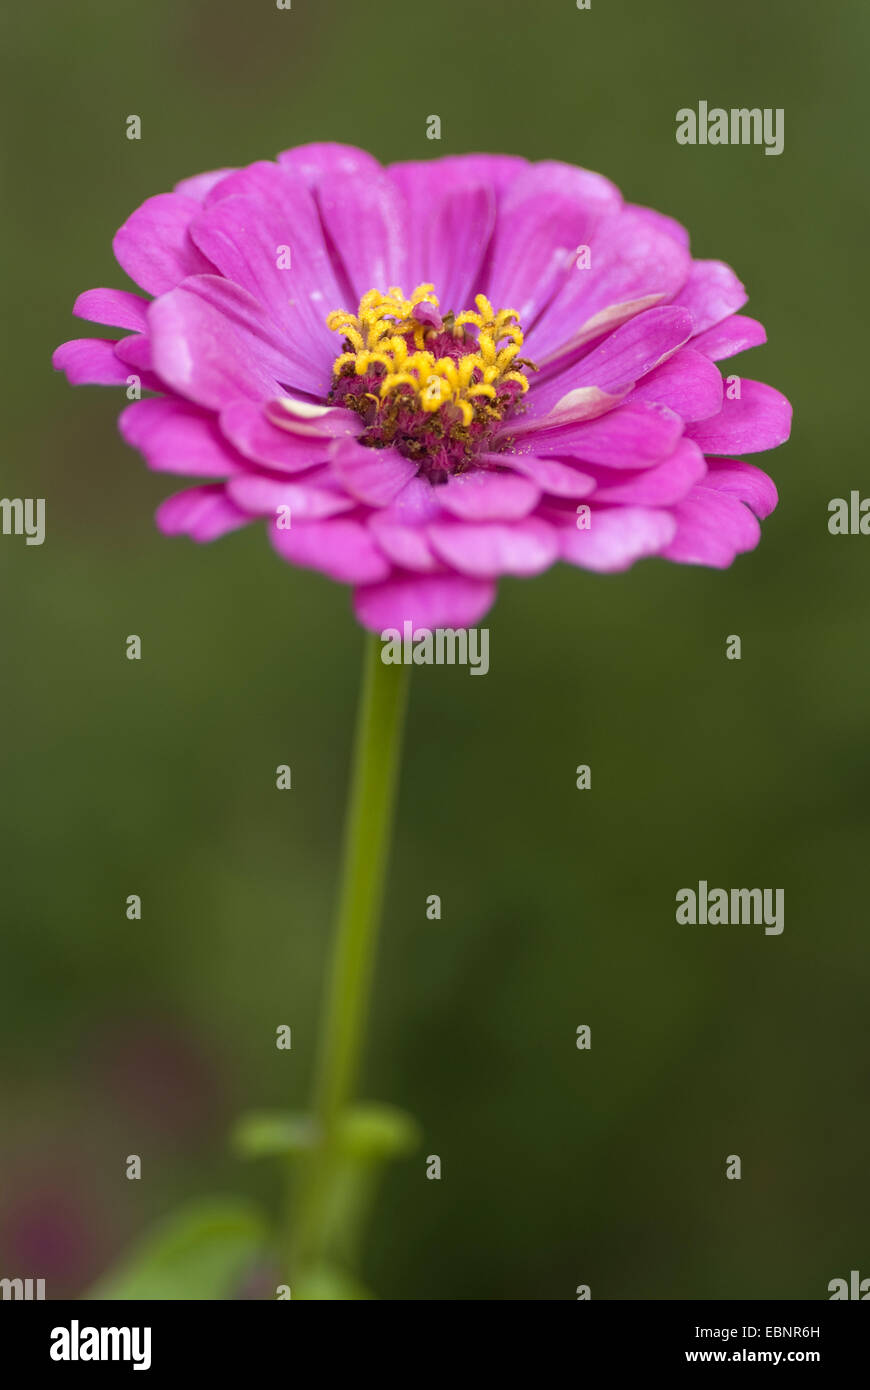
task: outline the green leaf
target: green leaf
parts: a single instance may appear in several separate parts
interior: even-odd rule
[[[412,1152],[420,1141],[419,1127],[414,1119],[396,1107],[365,1101],[351,1107],[340,1117],[337,1140],[343,1156],[360,1161],[383,1161]],[[241,1117],[232,1134],[233,1148],[244,1158],[297,1156],[309,1150],[316,1144],[317,1132],[315,1117],[295,1112],[255,1112]]]
[[[315,1134],[315,1129],[310,1116],[291,1112],[254,1112],[240,1118],[233,1131],[231,1139],[233,1148],[244,1158],[277,1157],[300,1154],[311,1147]]]
[[[344,1113],[340,1123],[339,1140],[343,1153],[352,1159],[373,1160],[387,1160],[412,1152],[420,1142],[420,1129],[414,1118],[396,1107],[383,1104],[366,1102],[357,1104]]]
[[[335,1266],[322,1264],[305,1276],[298,1279],[292,1288],[292,1298],[297,1301],[360,1301],[373,1299],[374,1295],[350,1274]]]
[[[265,1223],[257,1210],[241,1199],[214,1200],[192,1203],[165,1218],[133,1251],[98,1281],[85,1297],[96,1300],[218,1300],[230,1298],[265,1243]]]

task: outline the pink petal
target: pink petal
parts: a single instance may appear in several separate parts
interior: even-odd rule
[[[391,165],[388,173],[404,197],[408,211],[408,291],[419,283],[433,283],[443,312],[470,307],[481,288],[481,269],[495,222],[495,194],[478,176],[470,180],[429,160]]]
[[[273,546],[281,557],[296,565],[317,570],[340,582],[359,584],[374,583],[389,576],[391,566],[375,543],[366,526],[359,521],[340,518],[333,520],[303,522],[286,530],[278,528],[275,521],[269,526],[269,535]]]
[[[441,510],[437,498],[440,489],[432,485],[424,478],[418,476],[411,479],[396,497],[394,501],[372,518],[370,522],[390,521],[412,526],[422,526],[426,521],[441,519]]]
[[[630,383],[638,381],[674,354],[690,338],[692,326],[691,317],[683,310],[669,305],[646,310],[614,331],[598,346],[592,349],[566,376],[570,376],[573,384],[593,384],[606,391],[614,391]]]
[[[215,268],[193,244],[188,233],[189,224],[199,210],[199,204],[177,192],[152,196],[135,211],[117,232],[113,241],[114,254],[120,265],[135,282],[148,292],[157,295],[173,289],[188,276],[211,273]]]
[[[741,397],[737,399],[724,399],[720,413],[708,420],[688,426],[686,432],[707,454],[741,454],[761,451],[778,446],[789,438],[792,412],[790,403],[778,390],[765,384],[743,378],[741,382]]]
[[[611,333],[576,364],[540,382],[533,376],[529,397],[528,412],[538,418],[544,409],[555,410],[555,401],[570,388],[595,387],[607,393],[623,392],[665,362],[691,337],[692,317],[684,310],[663,306],[641,312]]]
[[[426,479],[416,476],[408,482],[392,503],[369,518],[368,525],[379,546],[398,568],[417,571],[443,570],[443,565],[434,554],[425,534],[425,522],[441,518],[442,514],[437,496],[441,489],[433,486]]]
[[[149,301],[127,291],[99,288],[82,293],[76,300],[73,309],[73,315],[89,321],[139,332],[144,331],[147,325],[146,313]]]
[[[274,469],[292,473],[303,471],[327,459],[333,440],[331,435],[310,433],[303,435],[288,432],[278,428],[266,418],[262,403],[246,400],[238,400],[221,410],[219,418],[220,428],[223,434],[240,453],[255,463]],[[355,417],[349,412],[343,412],[351,422]]]
[[[659,305],[667,297],[662,291],[610,305],[581,323],[580,327],[565,341],[545,355],[537,357],[536,364],[546,380],[554,373],[566,373],[589,349],[591,344],[598,341],[639,314]]]
[[[137,401],[126,407],[119,418],[119,428],[122,436],[129,445],[143,454],[149,467],[157,471],[222,478],[239,472],[243,465],[235,452],[226,442],[218,429],[214,416],[187,402],[172,398],[154,398]]]
[[[379,547],[395,566],[405,570],[426,572],[444,569],[442,565],[433,552],[422,527],[393,520],[385,513],[380,513],[370,518],[369,527]]]
[[[196,175],[176,183],[173,188],[175,192],[200,203],[235,170],[231,168],[225,168]]]
[[[617,468],[645,468],[660,461],[672,452],[683,432],[683,423],[677,415],[665,407],[646,402],[637,403],[623,406],[597,419],[564,428],[522,436],[518,446],[521,452],[532,452],[537,456],[570,456],[583,462]]]
[[[685,308],[691,313],[694,323],[694,333],[699,335],[744,305],[748,297],[744,287],[731,268],[721,261],[693,261],[687,281],[674,300],[674,304]]]
[[[279,508],[289,507],[291,527],[301,521],[318,520],[352,510],[355,502],[334,489],[329,488],[328,469],[315,469],[302,480],[290,482],[245,472],[230,480],[227,486],[228,497],[246,513],[265,517],[277,515]]]
[[[149,339],[146,333],[135,333],[118,341],[115,349],[117,357],[140,373],[149,373],[153,371],[153,356]]]
[[[685,227],[673,218],[654,209],[634,204],[626,204],[626,209],[638,215],[651,226],[660,231],[664,232],[679,243],[684,248],[688,249],[690,242],[689,232]]]
[[[492,581],[473,579],[454,574],[429,576],[398,575],[383,582],[357,589],[354,595],[354,607],[357,618],[366,628],[378,634],[392,628],[403,634],[405,621],[410,622],[414,631],[444,628],[460,629],[476,625],[494,603],[497,588]]]
[[[357,301],[371,288],[385,289],[396,284],[409,292],[407,274],[408,210],[403,196],[387,172],[380,170],[363,178],[338,172],[325,173],[318,181],[317,197],[322,219]],[[334,304],[325,309],[344,307],[355,310],[356,305]]]
[[[767,341],[765,329],[761,323],[747,316],[739,315],[731,315],[718,324],[695,337],[692,342],[692,347],[715,361],[727,358]]]
[[[660,464],[629,475],[614,472],[609,476],[620,481],[606,482],[599,478],[599,484],[595,494],[595,502],[660,507],[670,505],[682,499],[694,485],[704,478],[708,471],[707,463],[698,446],[688,439],[681,439],[672,454]]]
[[[568,277],[587,273],[572,269],[578,245],[589,244],[606,215],[621,208],[621,196],[613,184],[598,174],[554,161],[545,161],[528,167],[511,185],[503,203],[496,226],[487,294],[496,307],[508,306],[515,309],[528,328]]]
[[[207,543],[250,523],[250,518],[231,503],[226,495],[222,483],[193,488],[169,497],[158,508],[155,519],[159,529],[166,535],[185,534],[197,542]]]
[[[334,445],[330,454],[331,467],[335,475],[354,498],[373,506],[382,507],[393,501],[406,484],[418,471],[418,465],[391,448],[375,449],[358,444],[355,440],[347,439]]]
[[[236,192],[209,204],[190,225],[193,241],[224,275],[243,287],[265,308],[273,323],[281,329],[286,357],[292,363],[297,387],[317,396],[326,395],[331,383],[332,363],[341,349],[340,338],[326,327],[326,315],[341,304],[343,295],[336,285],[314,201],[301,179],[276,165],[261,162],[235,174],[222,185],[222,191],[231,183]],[[279,268],[278,260],[288,257],[279,248],[289,247],[289,268]]]
[[[573,268],[562,289],[537,325],[527,335],[524,351],[540,365],[570,356],[589,339],[589,322],[600,323],[601,332],[625,320],[613,311],[625,303],[647,308],[655,301],[650,296],[669,298],[679,291],[688,276],[692,260],[686,250],[667,232],[647,221],[641,214],[624,209],[601,220],[590,241],[591,265],[588,270]]]
[[[554,562],[558,553],[556,537],[552,527],[534,516],[511,523],[501,522],[437,522],[428,524],[427,535],[434,549],[447,564],[461,573],[480,578],[494,577],[501,574],[530,575],[542,572]]]
[[[529,393],[530,401],[526,412],[517,419],[506,422],[501,431],[502,436],[516,440],[527,434],[535,434],[545,430],[551,430],[597,418],[607,413],[620,403],[626,393],[625,387],[619,394],[611,394],[595,386],[581,386],[566,390],[565,378],[571,373],[565,373],[557,379],[559,388],[549,393],[546,388]],[[552,396],[556,397],[550,408],[546,408]]]
[[[305,144],[282,152],[277,156],[278,164],[301,176],[310,189],[315,190],[324,177],[334,174],[364,178],[380,175],[382,167],[374,156],[361,148],[337,143],[323,142]]]
[[[507,471],[486,470],[476,468],[468,472],[451,476],[446,484],[437,488],[438,501],[445,511],[458,518],[471,521],[492,520],[512,520],[528,515],[535,506],[540,496],[540,488],[529,479]]]
[[[243,290],[213,277],[197,277],[155,300],[149,307],[148,319],[155,367],[161,378],[177,392],[200,404],[218,410],[239,396],[261,401],[281,394],[281,388],[268,369],[276,364],[266,341],[250,330],[249,323],[256,322],[257,306]],[[236,301],[242,312],[235,322],[215,304],[202,297],[202,280],[207,280],[216,297]]]
[[[328,436],[334,438],[355,437],[362,433],[364,428],[359,418],[345,409],[306,401],[285,394],[266,403],[264,412],[268,420],[279,429],[295,436]]]
[[[595,478],[568,464],[551,459],[505,452],[507,453],[481,456],[481,462],[497,463],[515,470],[531,479],[541,492],[560,497],[573,498],[585,497],[596,489]]]
[[[479,182],[491,189],[496,198],[497,206],[502,205],[519,177],[531,167],[527,160],[518,156],[506,155],[468,154],[442,156],[437,161],[427,161],[426,166],[440,171],[446,179],[464,182]],[[389,169],[401,168],[401,165],[392,165]]]
[[[116,341],[93,338],[70,340],[60,346],[53,352],[52,363],[55,370],[63,371],[71,385],[86,384],[115,385],[124,384],[131,374],[131,368],[117,357],[115,350]]]
[[[709,358],[691,348],[683,348],[644,378],[627,398],[628,402],[643,400],[661,403],[677,413],[686,422],[704,420],[716,414],[721,409],[723,401],[723,384],[720,372]]]
[[[767,517],[775,508],[779,500],[776,487],[772,479],[756,466],[735,460],[710,459],[709,470],[705,485],[713,490],[732,496],[749,506],[754,514],[761,520]]]
[[[673,540],[663,553],[666,558],[679,563],[698,564],[716,568],[727,568],[738,554],[753,549],[760,539],[760,525],[749,509],[733,497],[704,486],[696,486],[687,497],[673,509],[678,528]]]
[[[599,572],[614,572],[627,569],[639,559],[661,553],[675,533],[676,525],[670,512],[637,506],[600,509],[596,506],[592,511],[589,529],[579,529],[575,524],[558,530],[561,559],[583,568]]]

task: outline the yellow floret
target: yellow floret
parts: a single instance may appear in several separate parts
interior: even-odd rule
[[[336,358],[333,369],[336,377],[352,365],[355,374],[362,377],[377,364],[385,369],[378,391],[382,401],[400,389],[413,395],[423,413],[433,413],[450,405],[459,415],[465,428],[474,420],[475,406],[497,417],[497,408],[486,403],[497,400],[499,386],[508,380],[518,384],[523,393],[529,388],[525,374],[511,368],[524,341],[516,310],[495,310],[483,293],[475,297],[476,311],[467,309],[453,318],[453,335],[460,340],[465,324],[475,329],[478,349],[459,358],[436,356],[424,346],[434,336],[430,326],[416,318],[415,311],[421,304],[439,307],[432,283],[419,284],[408,300],[398,286],[390,287],[385,294],[373,288],[362,297],[356,315],[340,309],[327,315],[327,327],[343,335],[347,349]]]

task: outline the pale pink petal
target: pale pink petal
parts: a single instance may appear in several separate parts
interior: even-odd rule
[[[723,404],[723,384],[720,372],[709,358],[690,347],[676,352],[669,360],[646,376],[626,399],[627,403],[642,400],[661,403],[677,413],[686,423],[704,420],[718,413]]]
[[[266,417],[262,403],[246,400],[237,400],[220,411],[219,421],[221,433],[248,459],[271,469],[292,473],[300,472],[327,459],[334,441],[331,435],[312,433],[301,435],[278,428]],[[346,410],[343,414],[351,423],[356,417]]]
[[[150,340],[145,333],[135,333],[118,341],[115,350],[118,358],[140,373],[150,373],[154,371],[153,356]]]
[[[525,412],[515,420],[508,418],[501,431],[501,437],[517,440],[523,436],[556,429],[594,419],[606,414],[620,404],[629,389],[625,387],[617,394],[608,393],[596,386],[583,386],[567,389],[565,378],[571,374],[566,372],[558,381],[557,389],[549,393],[546,388],[529,392],[529,403]]]
[[[639,312],[659,300],[671,298],[683,286],[692,264],[688,251],[667,232],[649,222],[640,214],[624,209],[602,219],[590,240],[591,262],[590,269],[575,268],[539,322],[528,333],[523,350],[539,364],[569,359],[589,341],[589,323],[600,324],[602,332],[625,319],[613,310],[622,305],[638,306],[629,312]]]
[[[324,177],[334,174],[357,177],[362,179],[379,175],[382,171],[382,167],[374,156],[359,147],[329,142],[313,142],[282,151],[277,157],[278,163],[301,176],[309,188],[315,190]]]
[[[324,396],[331,385],[332,363],[340,350],[340,339],[326,327],[326,316],[341,304],[343,296],[334,279],[315,203],[301,179],[279,166],[263,162],[231,176],[221,191],[231,183],[235,192],[209,204],[191,223],[191,238],[226,277],[244,287],[263,306],[282,333],[288,358],[294,363],[297,381],[312,394]]]
[[[622,406],[597,419],[564,428],[522,436],[513,452],[532,452],[539,457],[571,457],[583,462],[617,468],[640,468],[650,466],[660,461],[672,452],[684,429],[682,419],[666,407],[646,402],[638,402],[631,405]]]
[[[269,535],[273,546],[281,557],[296,565],[317,570],[340,582],[359,584],[373,583],[386,578],[392,568],[376,544],[366,526],[357,520],[339,518],[332,520],[303,522],[288,529],[279,529],[274,520],[269,527]]]
[[[119,359],[115,351],[116,341],[93,338],[70,340],[59,346],[52,355],[52,363],[55,370],[63,371],[71,385],[87,384],[116,385],[125,383],[131,374],[131,367]]]
[[[497,463],[515,470],[532,480],[542,492],[555,496],[569,498],[585,497],[596,489],[596,479],[575,466],[552,459],[507,452],[503,454],[482,455],[481,462]]]
[[[119,428],[124,441],[143,454],[149,467],[158,471],[217,478],[227,477],[244,469],[244,463],[223,437],[213,415],[183,400],[172,398],[152,398],[138,401],[126,407],[119,418]]]
[[[688,426],[686,433],[708,454],[739,454],[755,452],[776,447],[789,438],[791,423],[791,405],[782,393],[764,383],[742,378],[740,399],[724,399],[720,413],[710,419]]]
[[[497,205],[501,206],[518,178],[531,167],[527,160],[519,156],[500,154],[467,154],[444,156],[429,163],[443,171],[444,179],[451,178],[461,182],[478,181],[491,188],[496,197]]]
[[[357,301],[371,288],[385,290],[395,284],[407,290],[408,209],[404,197],[386,171],[380,170],[362,178],[339,172],[325,173],[317,184],[317,199],[324,225]],[[337,304],[327,307],[355,309],[356,303],[348,305]]]
[[[438,502],[445,511],[458,518],[471,521],[492,520],[510,520],[529,515],[540,498],[540,489],[531,479],[506,471],[485,470],[476,468],[467,472],[452,475],[446,484],[437,488]]]
[[[654,209],[635,204],[625,203],[626,209],[638,215],[653,227],[664,232],[679,243],[684,248],[688,249],[690,242],[689,232],[684,226],[673,218]]]
[[[327,436],[334,438],[357,437],[363,430],[361,419],[345,409],[309,401],[294,397],[283,395],[266,402],[263,412],[272,424],[283,431],[296,436]]]
[[[200,404],[217,410],[239,396],[263,401],[281,393],[280,386],[267,367],[272,364],[266,344],[238,321],[234,322],[220,309],[197,292],[203,276],[156,299],[149,307],[149,327],[155,367],[161,378],[177,392]],[[221,296],[231,294],[253,317],[257,308],[243,290],[219,281]]]
[[[693,261],[687,281],[675,298],[673,303],[685,308],[691,313],[694,323],[694,334],[700,334],[735,312],[745,304],[748,297],[744,287],[731,268],[721,261]]]
[[[200,203],[235,170],[231,168],[225,168],[196,175],[180,181],[173,186],[175,192]]]
[[[553,528],[535,516],[513,522],[481,522],[475,523],[437,522],[427,525],[427,536],[438,555],[450,566],[462,573],[481,578],[494,577],[501,574],[528,575],[539,573],[548,568],[557,558],[558,548]]]
[[[684,310],[663,306],[641,312],[611,333],[578,362],[555,375],[549,375],[541,382],[532,377],[527,413],[536,417],[554,409],[557,401],[570,389],[595,387],[607,393],[618,393],[630,387],[665,362],[692,336],[692,317]]]
[[[391,519],[385,512],[373,516],[369,521],[368,525],[379,547],[395,566],[405,570],[425,572],[443,570],[444,566],[434,553],[423,528],[418,525],[409,524]]]
[[[491,187],[478,176],[463,180],[461,175],[444,171],[430,160],[391,165],[389,173],[404,197],[408,211],[408,288],[424,283],[433,283],[442,312],[471,307],[482,286],[481,271],[495,222],[495,195]]]
[[[113,248],[117,261],[133,280],[148,292],[157,295],[173,289],[188,276],[212,273],[215,267],[198,249],[190,238],[188,229],[192,219],[199,211],[199,203],[176,192],[152,196],[134,212],[114,236]]]
[[[253,515],[278,518],[279,509],[286,507],[290,509],[290,528],[301,521],[318,520],[353,510],[355,502],[331,486],[328,470],[315,468],[302,479],[291,482],[249,473],[240,474],[229,481],[226,488],[228,496],[242,510]]]
[[[85,292],[78,296],[73,307],[73,314],[90,322],[142,332],[147,328],[146,313],[149,301],[128,291],[99,288]]]
[[[621,207],[621,195],[612,183],[595,173],[551,160],[531,165],[513,181],[503,201],[495,231],[487,293],[496,306],[513,307],[528,330],[569,275],[585,273],[572,270],[578,246],[589,244],[605,217]]]
[[[753,549],[760,539],[760,526],[755,516],[742,502],[722,492],[700,485],[672,510],[678,526],[674,538],[662,553],[666,558],[676,562],[723,568],[730,566],[737,554]]]
[[[358,444],[355,440],[349,439],[334,444],[330,454],[331,467],[335,475],[354,498],[373,506],[382,507],[393,501],[406,484],[418,472],[418,464],[401,455],[395,448],[375,449]]]
[[[311,365],[289,355],[286,337],[271,320],[257,300],[245,289],[218,275],[192,276],[177,288],[204,301],[217,314],[209,317],[214,326],[215,352],[223,349],[223,336],[226,332],[236,339],[248,359],[265,378],[279,383],[280,389],[273,394],[273,398],[281,397],[288,389],[304,394],[305,384],[296,379],[313,380]]]
[[[661,553],[673,536],[677,527],[670,511],[634,506],[602,509],[593,508],[588,529],[578,528],[576,524],[559,528],[558,535],[561,559],[583,568],[600,572],[614,572],[627,569],[639,559]]]
[[[159,506],[155,517],[158,528],[166,535],[187,535],[195,541],[202,543],[209,542],[248,524],[251,519],[228,499],[222,483],[193,488],[169,497]]]
[[[600,474],[594,502],[660,507],[670,505],[682,499],[694,485],[704,478],[708,471],[704,456],[696,444],[686,439],[681,439],[672,454],[659,465],[627,475],[623,472],[612,472],[608,481]]]
[[[726,318],[716,325],[695,337],[692,342],[692,347],[715,361],[728,358],[767,341],[765,329],[761,323],[747,316],[734,314]]]
[[[427,521],[440,519],[441,511],[437,498],[440,489],[430,484],[428,480],[418,475],[410,480],[391,503],[380,511],[377,517],[372,517],[372,522],[384,520],[411,526],[421,526]]]
[[[760,520],[764,519],[776,508],[778,501],[778,492],[772,479],[764,472],[752,464],[730,459],[709,459],[708,464],[709,471],[705,486],[733,497],[746,504]]]
[[[413,632],[421,629],[432,631],[441,628],[460,629],[476,625],[494,603],[497,586],[490,580],[472,579],[458,574],[442,574],[429,576],[397,575],[381,583],[358,588],[354,595],[354,607],[357,618],[369,630],[379,633],[391,628],[403,634],[405,621],[411,623]]]

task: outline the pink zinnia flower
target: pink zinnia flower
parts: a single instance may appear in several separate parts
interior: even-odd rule
[[[462,626],[477,622],[493,603],[499,575],[535,575],[560,560],[594,571],[622,571],[644,555],[723,568],[759,542],[759,522],[778,501],[767,474],[733,457],[775,447],[789,434],[790,406],[778,390],[748,379],[726,392],[716,362],[766,340],[761,324],[738,313],[747,294],[727,264],[692,260],[687,231],[659,212],[625,203],[614,185],[598,174],[555,162],[475,155],[383,166],[362,150],[328,144],[301,147],[240,170],[202,174],[144,202],[113,240],[117,261],[152,298],[101,288],[79,296],[74,313],[127,331],[119,340],[79,339],[60,346],[53,359],[73,383],[125,384],[134,375],[150,393],[121,413],[120,431],[154,469],[210,480],[169,497],[156,514],[161,530],[206,541],[262,518],[281,557],[353,586],[357,616],[367,628]]]

